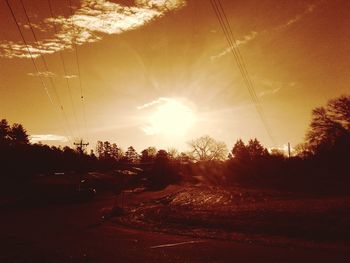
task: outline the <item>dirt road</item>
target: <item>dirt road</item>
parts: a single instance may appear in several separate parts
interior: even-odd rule
[[[80,204],[52,205],[38,208],[16,209],[0,212],[0,262],[129,262],[270,262],[350,262],[350,253],[344,251],[318,250],[312,249],[271,247],[245,243],[240,243],[225,241],[196,239],[189,237],[142,231],[117,225],[111,221],[105,221],[101,220],[104,208],[112,206],[114,201],[112,196],[98,197],[93,202]]]

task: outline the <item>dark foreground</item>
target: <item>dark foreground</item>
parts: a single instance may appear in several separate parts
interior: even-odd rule
[[[0,212],[0,245],[1,249],[0,262],[135,262],[350,262],[350,253],[342,249],[310,249],[294,247],[278,247],[230,241],[223,241],[212,239],[199,239],[188,236],[164,234],[139,230],[116,224],[114,220],[102,220],[101,218],[105,213],[105,208],[113,206],[115,200],[113,196],[107,195],[99,196],[93,201],[88,203],[58,204],[39,207],[10,209]]]

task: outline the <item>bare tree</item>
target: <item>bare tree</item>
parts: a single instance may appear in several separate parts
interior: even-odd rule
[[[329,101],[327,105],[327,110],[330,117],[332,119],[340,124],[349,132],[350,132],[350,96],[346,96],[344,95],[337,98]]]
[[[178,159],[179,155],[180,155],[177,149],[172,147],[171,147],[167,149],[167,152],[170,159],[173,160]]]
[[[201,137],[193,140],[188,143],[191,148],[191,149],[190,153],[192,158],[197,161],[206,161],[217,160],[221,161],[226,159],[228,154],[228,151],[225,143],[220,141],[216,141],[216,140],[209,136],[203,136]]]
[[[322,148],[327,148],[331,147],[336,143],[338,139],[345,136],[349,136],[350,132],[350,96],[341,96],[341,97],[331,100],[327,103],[326,107],[319,107],[315,108],[312,112],[312,119],[309,130],[306,136],[306,139],[309,146],[313,151],[317,151]]]
[[[310,156],[311,156],[311,152],[308,144],[306,143],[298,143],[294,148],[293,155],[297,156],[304,159]]]

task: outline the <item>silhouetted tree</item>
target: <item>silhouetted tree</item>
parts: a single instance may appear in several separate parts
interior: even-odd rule
[[[106,159],[111,158],[112,146],[110,142],[109,141],[105,141],[103,144],[103,158],[105,158]]]
[[[310,148],[307,143],[298,143],[294,148],[293,155],[301,158],[304,159],[311,156],[312,152],[311,152]]]
[[[157,153],[157,149],[154,147],[149,147],[145,149],[141,152],[141,162],[145,163],[152,162],[153,162]]]
[[[184,152],[181,152],[178,157],[179,161],[182,163],[187,163],[191,161],[191,157],[189,156],[190,155]]]
[[[241,139],[238,139],[233,147],[232,151],[231,149],[232,156],[233,158],[238,159],[244,160],[249,158],[249,155],[247,147]]]
[[[125,153],[124,158],[124,159],[126,162],[135,163],[137,162],[139,157],[135,149],[131,146],[130,145]]]
[[[179,177],[174,168],[171,164],[168,152],[165,150],[159,150],[156,155],[154,164],[148,175],[149,187],[155,189],[160,189],[171,183],[177,182],[179,179]]]
[[[190,155],[191,153],[191,157],[197,161],[221,161],[226,159],[228,153],[227,148],[225,143],[220,141],[217,141],[209,136],[203,136],[201,137],[191,141],[188,143],[191,148]]]
[[[326,107],[319,107],[315,108],[312,112],[312,118],[309,131],[306,136],[307,143],[309,148],[314,152],[326,151],[331,148],[336,144],[338,140],[345,137],[349,137],[350,133],[350,96],[341,96],[341,97],[331,100],[327,103]]]
[[[339,123],[348,131],[350,131],[350,96],[347,96],[343,95],[336,99],[330,100],[327,106],[327,109],[330,117],[335,121]]]
[[[285,152],[283,150],[274,148],[270,150],[270,155],[274,157],[284,158],[285,156]]]
[[[112,144],[108,141],[103,142],[101,141],[97,141],[96,147],[96,151],[98,156],[100,159],[109,160],[119,161],[123,157],[123,153],[122,149],[117,146],[118,145],[114,143]]]
[[[14,124],[10,127],[6,120],[2,120],[0,123],[0,137],[2,143],[6,142],[6,144],[2,144],[0,146],[0,175],[5,176],[12,179],[23,178],[25,177],[30,178],[31,175],[38,173],[50,173],[60,171],[70,171],[83,172],[97,168],[97,159],[84,153],[81,154],[67,146],[62,149],[60,147],[44,145],[40,143],[34,144],[29,144],[29,137],[23,126],[19,124]],[[105,165],[102,161],[101,164]]]
[[[248,143],[247,148],[249,155],[249,156],[251,160],[261,157],[268,156],[269,154],[266,148],[262,146],[262,145],[255,137],[254,139],[250,139]]]
[[[2,119],[0,122],[0,146],[3,145],[8,144],[8,143],[10,139],[10,132],[11,130],[9,125],[6,119]]]
[[[103,142],[101,141],[97,141],[96,147],[96,151],[97,155],[99,158],[103,158],[104,151]]]
[[[110,152],[110,157],[117,161],[118,161],[123,158],[123,153],[122,149],[117,146],[118,145],[114,143],[111,145]]]
[[[172,147],[170,149],[169,147],[167,151],[169,158],[169,159],[174,160],[178,160],[179,156],[179,153],[177,149]]]
[[[310,125],[310,130],[307,135],[307,141],[309,145],[313,150],[317,151],[320,147],[327,147],[327,148],[335,144],[336,139],[343,135],[346,131],[340,123],[333,121],[327,113],[326,109],[322,107],[318,107],[312,111],[312,121]]]
[[[11,143],[16,144],[28,144],[29,142],[29,137],[26,131],[21,124],[18,124],[16,123],[12,125],[9,136],[11,140]]]
[[[169,156],[166,150],[159,150],[156,155],[155,160],[156,158],[156,163],[164,163],[169,162]]]
[[[241,160],[253,160],[258,158],[261,157],[269,155],[269,154],[266,148],[262,146],[260,142],[255,138],[256,139],[250,139],[247,145],[245,145],[243,141],[240,139],[236,142],[231,152],[233,156],[234,159]]]

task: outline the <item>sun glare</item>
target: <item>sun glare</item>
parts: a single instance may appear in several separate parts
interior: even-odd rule
[[[164,98],[154,105],[153,110],[148,117],[148,125],[143,129],[146,134],[154,135],[159,134],[173,137],[176,136],[182,136],[195,124],[196,118],[194,111],[188,106],[178,100],[172,99],[166,99]]]

